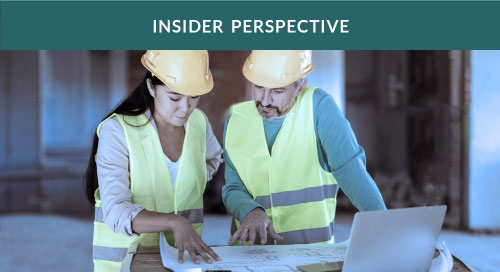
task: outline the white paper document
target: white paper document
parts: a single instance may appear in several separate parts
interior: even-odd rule
[[[230,270],[233,272],[241,271],[250,272],[268,272],[291,271],[297,271],[296,266],[316,263],[342,261],[345,259],[347,244],[339,244],[335,245],[329,244],[286,245],[246,246],[224,246],[211,248],[222,258],[221,262],[214,261],[210,264],[205,263],[203,259],[199,256],[200,264],[193,263],[191,258],[187,252],[184,253],[184,264],[178,264],[178,250],[167,243],[163,235],[160,235],[160,249],[163,266],[174,271]]]

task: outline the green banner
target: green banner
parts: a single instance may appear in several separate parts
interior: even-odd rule
[[[206,1],[170,2],[105,1],[1,1],[0,6],[0,49],[155,49],[364,49],[368,50],[427,49],[500,49],[500,37],[498,29],[500,25],[500,2],[444,1],[435,2],[391,1],[386,2],[366,1],[345,2],[341,1],[317,1],[313,2],[299,1],[272,1],[268,2],[230,1]]]

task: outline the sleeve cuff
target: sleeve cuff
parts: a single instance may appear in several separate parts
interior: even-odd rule
[[[130,218],[124,227],[124,229],[127,235],[130,236],[139,236],[140,234],[133,232],[132,226],[132,222],[135,217],[136,217],[138,213],[145,209],[145,208],[138,205],[132,209],[130,213]]]
[[[248,214],[249,213],[253,210],[257,208],[262,208],[264,211],[264,209],[262,206],[255,202],[250,202],[242,208],[239,212],[238,220],[241,222]]]

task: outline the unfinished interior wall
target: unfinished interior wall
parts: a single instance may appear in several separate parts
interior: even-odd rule
[[[446,223],[450,226],[460,226],[463,209],[461,198],[464,188],[464,180],[460,171],[461,155],[464,152],[461,141],[463,137],[460,128],[464,121],[463,104],[460,102],[463,96],[463,72],[462,53],[458,51],[412,51],[410,62],[410,80],[411,84],[409,98],[410,111],[408,116],[409,124],[409,139],[408,146],[410,157],[410,175],[414,181],[415,194],[412,198],[414,203],[422,203],[427,205],[442,204],[448,205]]]
[[[367,168],[379,186],[387,204],[394,207],[402,206],[401,200],[405,197],[395,192],[401,189],[398,185],[409,180],[408,174],[407,141],[407,117],[408,106],[406,102],[408,90],[408,51],[346,51],[346,117],[350,122],[360,144],[365,149],[367,160]],[[343,196],[339,201],[343,207],[351,207],[350,202]]]
[[[345,113],[345,77],[344,72],[345,68],[344,61],[344,51],[340,50],[313,50],[312,57],[314,66],[314,70],[307,76],[308,80],[308,85],[321,88],[332,96],[337,104],[341,112]]]
[[[0,51],[0,124],[1,128],[0,143],[0,212],[10,212],[27,211],[89,214],[92,210],[83,193],[82,179],[89,157],[90,146],[95,128],[105,113],[109,111],[117,99],[121,100],[124,96],[123,91],[127,76],[122,65],[126,64],[126,53],[122,51],[115,52],[105,51]]]
[[[80,151],[85,149],[89,146],[88,142],[90,129],[87,125],[86,119],[89,118],[85,109],[85,101],[92,98],[92,91],[90,84],[90,68],[91,63],[89,51],[41,51],[42,61],[42,70],[43,116],[43,121],[44,125],[43,136],[43,141],[46,151],[59,153],[68,150]],[[88,114],[92,115],[92,111],[89,109]],[[96,101],[99,101],[99,97],[97,97]]]
[[[0,212],[9,211],[13,212],[37,210],[40,196],[39,187],[41,162],[43,151],[41,136],[42,131],[41,108],[39,53],[35,51],[0,51]]]
[[[347,117],[367,154],[367,167],[378,185],[389,208],[444,204],[448,205],[447,225],[453,227],[463,227],[461,219],[464,215],[462,197],[465,183],[460,165],[463,159],[463,155],[461,127],[464,121],[463,106],[463,54],[459,51],[346,51],[346,109]],[[342,205],[349,207],[348,201],[341,201]]]

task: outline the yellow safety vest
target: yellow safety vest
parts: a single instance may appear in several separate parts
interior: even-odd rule
[[[313,95],[315,87],[307,87],[303,93],[297,97],[296,103],[286,117],[269,154],[262,118],[257,111],[254,101],[245,102],[233,106],[231,116],[227,126],[225,142],[225,148],[245,186],[256,202],[264,207],[268,216],[271,220],[277,233],[286,239],[276,242],[280,244],[334,243],[333,229],[338,185],[332,174],[324,170],[318,161],[317,140],[314,127],[313,112]]]
[[[206,168],[206,121],[201,111],[194,109],[187,122],[182,154],[178,173],[174,190],[157,131],[144,115],[134,116],[126,116],[118,114],[113,114],[108,118],[117,117],[125,133],[129,153],[131,202],[142,205],[146,210],[182,215],[190,221],[197,232],[201,235],[203,226],[203,193],[205,189],[207,177]],[[95,193],[96,200],[93,245],[94,271],[119,271],[121,264],[127,253],[129,246],[136,243],[146,246],[159,245],[159,233],[145,233],[138,236],[129,237],[115,232],[103,222],[103,217],[99,189]],[[174,245],[173,234],[169,232],[164,234],[170,244]],[[97,133],[98,134],[104,121],[98,126]]]

